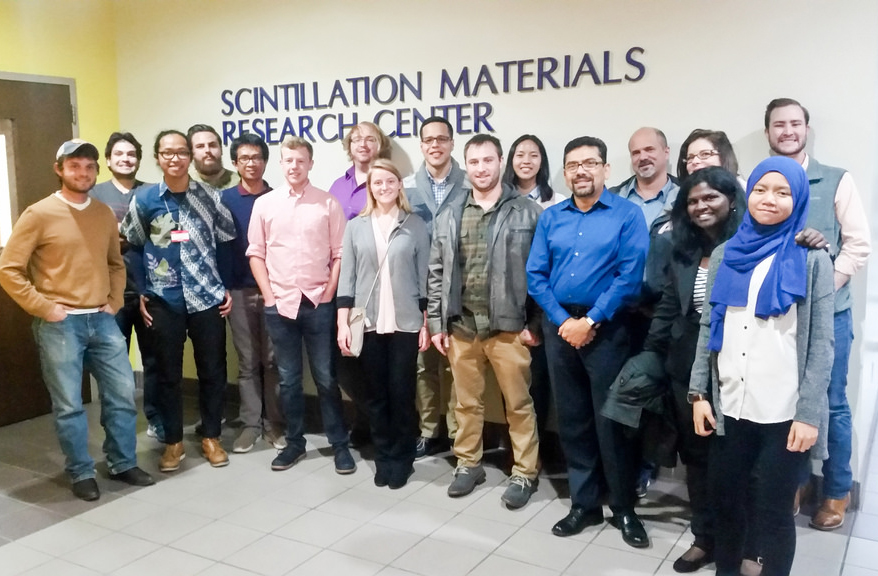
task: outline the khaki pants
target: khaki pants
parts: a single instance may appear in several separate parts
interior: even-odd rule
[[[455,414],[456,398],[448,359],[431,346],[428,350],[418,354],[418,370],[416,404],[419,415],[419,424],[421,435],[426,438],[437,438],[439,434],[439,425],[442,414],[443,403],[448,407],[445,415],[449,438],[454,439],[458,428]]]
[[[471,342],[452,335],[448,351],[457,399],[456,410],[458,429],[453,450],[458,459],[458,465],[475,466],[481,462],[483,454],[483,441],[485,375],[488,362],[494,370],[499,388],[504,400],[514,459],[513,474],[533,479],[537,476],[538,440],[533,403],[528,390],[530,381],[530,351],[521,342],[517,333],[503,332],[484,340],[476,339]]]

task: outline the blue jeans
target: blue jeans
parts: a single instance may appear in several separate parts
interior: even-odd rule
[[[331,303],[321,304],[316,308],[303,296],[296,320],[279,315],[276,305],[264,308],[267,329],[273,345],[280,378],[280,398],[287,424],[286,440],[289,446],[305,450],[304,425],[303,361],[303,342],[308,355],[310,369],[317,389],[324,429],[329,443],[334,447],[348,447],[348,434],[344,423],[341,393],[337,384],[334,361],[336,310]]]
[[[38,318],[33,321],[33,333],[39,350],[43,377],[51,398],[57,435],[66,459],[65,469],[73,483],[95,476],[94,461],[88,452],[88,420],[83,408],[82,395],[83,366],[97,379],[101,409],[100,421],[106,433],[103,447],[110,473],[117,474],[136,467],[136,410],[134,398],[134,379],[128,356],[126,342],[113,317],[105,313],[69,315],[65,320],[53,323]]]
[[[852,419],[846,391],[849,358],[853,337],[851,309],[835,313],[834,319],[834,359],[828,391],[829,419],[828,428],[828,446],[829,458],[823,462],[822,472],[824,477],[823,496],[829,499],[843,499],[852,487],[852,472],[850,464],[852,452]]]

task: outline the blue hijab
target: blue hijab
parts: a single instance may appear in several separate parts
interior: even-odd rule
[[[709,349],[718,352],[722,347],[725,314],[728,306],[745,307],[747,303],[750,281],[754,268],[767,257],[776,254],[758,293],[755,309],[755,316],[762,319],[785,314],[795,301],[803,299],[806,294],[807,248],[796,245],[795,235],[805,227],[809,202],[809,181],[800,163],[786,157],[776,156],[762,161],[750,175],[747,185],[748,202],[754,186],[766,173],[777,172],[785,177],[790,186],[793,202],[792,214],[783,222],[768,226],[757,223],[747,210],[738,231],[726,244],[723,260],[717,271],[710,301],[713,306],[711,311]]]

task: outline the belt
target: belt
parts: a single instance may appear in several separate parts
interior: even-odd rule
[[[591,307],[572,304],[568,304],[566,305],[562,304],[562,308],[570,314],[573,318],[577,319],[585,317],[588,313]]]

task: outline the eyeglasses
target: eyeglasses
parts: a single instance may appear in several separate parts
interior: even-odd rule
[[[593,159],[588,159],[581,162],[569,162],[564,165],[565,172],[573,174],[577,172],[581,167],[588,171],[592,171],[605,164],[605,162]]]
[[[435,143],[442,145],[444,145],[451,142],[452,138],[445,136],[438,136],[434,137],[427,137],[422,139],[421,142],[427,146],[431,146]]]
[[[355,145],[359,145],[363,143],[373,145],[378,142],[377,138],[373,136],[368,136],[366,137],[356,137],[351,139],[351,143]]]
[[[714,149],[710,150],[703,150],[695,154],[691,154],[686,156],[685,160],[687,165],[691,163],[697,158],[703,161],[708,159],[715,155],[719,155],[718,151]]]
[[[240,165],[245,165],[251,162],[256,164],[264,162],[264,158],[260,155],[256,155],[252,156],[238,156],[237,161]]]
[[[180,159],[186,159],[190,157],[190,152],[187,150],[163,150],[159,152],[159,156],[166,160],[172,160],[175,156]]]

